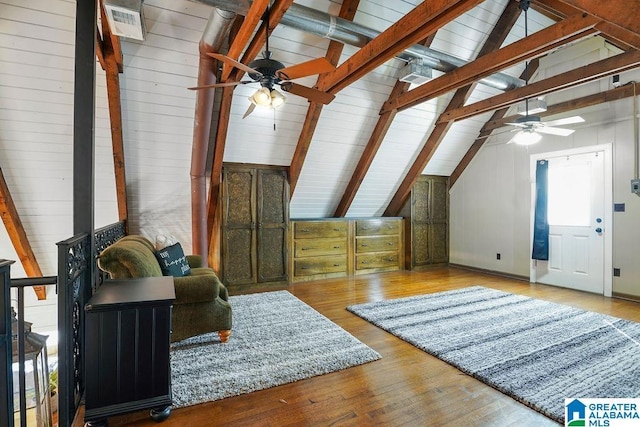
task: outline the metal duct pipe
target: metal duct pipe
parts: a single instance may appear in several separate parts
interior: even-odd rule
[[[191,169],[192,239],[192,252],[202,256],[204,265],[207,265],[208,253],[207,214],[206,166],[214,98],[213,91],[202,90],[196,92],[196,99],[192,150]],[[216,83],[216,60],[207,55],[208,52],[219,52],[236,16],[236,13],[214,8],[211,13],[206,27],[201,38],[199,45],[200,56],[197,86],[212,84]]]
[[[358,47],[362,47],[380,34],[380,32],[347,20],[297,4],[293,3],[282,18],[280,23],[315,35]],[[408,61],[415,58],[421,58],[424,65],[443,72],[447,72],[465,65],[466,61],[421,45],[412,45],[396,57]],[[480,83],[502,90],[507,90],[524,86],[525,82],[518,78],[502,73],[498,73],[480,80]]]
[[[293,2],[279,23],[318,36],[361,48],[380,34],[380,32],[344,19]],[[416,58],[421,58],[424,65],[443,72],[447,72],[464,65],[469,62],[445,53],[434,50],[421,45],[414,45],[401,52],[397,57],[406,61]],[[518,78],[502,73],[497,73],[479,81],[479,83],[502,90],[508,90],[524,86],[525,82]],[[198,2],[224,9],[231,7],[228,0],[197,0]],[[249,7],[246,0],[237,0],[233,6],[234,12],[243,15],[247,14]]]

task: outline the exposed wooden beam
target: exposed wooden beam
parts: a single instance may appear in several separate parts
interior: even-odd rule
[[[114,168],[118,214],[120,221],[126,221],[128,217],[128,209],[126,185],[126,175],[122,126],[121,100],[120,96],[119,75],[122,71],[122,55],[118,37],[113,35],[109,26],[102,0],[101,0],[100,5],[102,28],[102,40],[100,44],[102,55],[104,59],[107,88],[107,97],[108,99]]]
[[[594,27],[602,33],[603,37],[623,50],[628,50],[631,48],[640,48],[640,36],[637,34],[619,27],[609,21],[603,20]],[[592,11],[587,11],[579,9],[563,0],[532,0],[532,7],[537,11],[557,20],[565,18],[567,16],[577,13],[583,13],[587,12],[595,16],[602,15]]]
[[[584,37],[595,32],[594,25],[598,23],[598,19],[589,15],[578,14],[537,32],[527,37],[484,55],[475,60],[440,77],[432,80],[385,103],[382,112],[392,109],[404,110],[451,91],[464,86],[528,59],[539,56],[544,53],[567,42]]]
[[[18,212],[5,179],[1,167],[0,170],[0,216],[3,222],[13,246],[28,277],[41,277],[42,273],[23,226]],[[46,286],[34,286],[33,288],[37,296],[38,300],[46,300]]]
[[[220,193],[220,188],[223,160],[233,96],[233,86],[222,88],[222,97],[218,122],[211,174],[210,179],[209,192],[207,208],[207,224],[209,240],[208,265],[212,267],[215,271],[220,272],[220,228],[213,226],[220,223],[217,218]]]
[[[453,122],[435,124],[436,125],[408,171],[385,211],[384,216],[394,216],[398,215],[406,201],[413,187],[450,129]],[[492,52],[498,51],[500,47],[517,21],[520,11],[515,2],[509,2],[478,54],[479,57],[487,57]],[[467,86],[458,88],[444,112],[463,106],[473,91],[477,82]]]
[[[499,95],[447,112],[441,116],[440,122],[460,120],[510,105],[528,98],[540,96],[582,84],[587,82],[623,72],[640,66],[640,51],[633,50],[580,67],[562,74],[532,83],[527,86],[511,90]]]
[[[240,62],[247,65],[257,57],[266,41],[267,31],[267,23],[263,22],[260,26],[243,55]],[[269,34],[270,35],[279,23],[289,7],[293,2],[293,0],[275,0],[270,9],[270,20],[268,28]],[[245,72],[236,68],[232,74],[231,73],[230,79],[234,81],[239,81]]]
[[[229,49],[226,55],[234,59],[238,59],[243,50],[250,39],[256,26],[260,21],[266,9],[269,5],[269,0],[254,0],[249,10],[233,40]],[[220,81],[225,82],[229,77],[232,71],[232,67],[228,64],[224,62],[223,66]]]
[[[321,89],[334,94],[352,83],[393,57],[398,53],[423,39],[481,2],[483,0],[430,0],[420,4],[402,18],[380,34],[363,47],[334,71],[328,75],[324,85]]]
[[[289,176],[290,196],[293,196],[310,144],[323,108],[323,104],[311,101],[310,102],[298,141],[289,169]],[[351,21],[355,15],[360,0],[344,0],[339,13],[339,17]],[[344,46],[342,43],[331,40],[325,56],[329,62],[335,66],[339,60]],[[324,83],[327,74],[320,74],[316,82],[316,87],[321,87]]]
[[[495,111],[490,119],[485,124],[479,133],[479,135],[463,157],[449,178],[450,186],[451,188],[475,156],[486,141],[486,139],[492,131],[487,129],[488,124],[494,121],[502,120],[508,111],[509,107],[504,107]],[[535,73],[539,66],[539,59],[536,58],[528,63],[528,69],[523,72],[520,78],[526,78],[525,73]]]
[[[600,0],[561,0],[562,2],[588,13],[592,14],[624,30],[634,34],[640,34],[640,21],[638,18],[639,6],[636,1],[622,0],[608,0],[604,2]]]
[[[608,102],[633,96],[633,83],[622,86],[598,93],[562,102],[547,106],[547,110],[536,114],[537,116],[544,117],[563,113],[599,104],[604,102]],[[498,128],[503,127],[508,123],[514,122],[516,118],[522,116],[509,116],[498,119],[491,118],[482,129],[486,131],[492,131]],[[637,88],[640,92],[640,87]]]

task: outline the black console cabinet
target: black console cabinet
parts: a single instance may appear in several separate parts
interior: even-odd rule
[[[109,416],[151,408],[151,416],[159,421],[168,417],[172,401],[169,353],[171,328],[171,306],[175,296],[173,277],[155,277],[148,278],[105,281],[86,305],[85,336],[86,353],[85,420],[89,425],[98,425]]]

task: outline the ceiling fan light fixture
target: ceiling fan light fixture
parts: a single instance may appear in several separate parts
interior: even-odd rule
[[[286,102],[286,97],[281,93],[275,89],[273,89],[270,94],[271,102],[271,107],[274,109],[278,108]]]
[[[512,141],[519,145],[528,146],[536,143],[540,141],[542,137],[539,133],[535,132],[535,130],[531,129],[525,129],[518,131],[512,140]]]
[[[269,89],[265,87],[262,87],[256,91],[249,99],[252,103],[258,106],[269,107],[271,106],[271,94]]]

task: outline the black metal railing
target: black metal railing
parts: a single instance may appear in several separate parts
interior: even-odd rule
[[[58,422],[60,427],[70,426],[77,410],[84,390],[84,374],[85,370],[84,351],[84,305],[104,280],[104,276],[96,269],[96,255],[126,234],[126,226],[124,220],[101,228],[94,231],[94,245],[92,249],[90,235],[83,233],[58,243],[58,346]]]
[[[97,271],[96,264],[97,254],[126,234],[126,225],[124,220],[101,228],[94,231],[92,248],[90,236],[86,233],[80,234],[58,243],[58,275],[45,277],[10,279],[10,267],[15,261],[0,259],[0,284],[2,288],[0,295],[0,305],[3,314],[0,319],[0,425],[4,426],[3,420],[7,420],[7,427],[14,427],[14,414],[12,358],[11,288],[17,288],[18,345],[20,403],[21,425],[26,427],[24,313],[24,288],[29,287],[47,285],[56,285],[58,297],[58,425],[62,427],[71,426],[80,403],[84,389],[84,305],[104,280],[105,276]]]
[[[25,348],[25,323],[24,314],[25,288],[46,285],[54,285],[58,282],[56,276],[16,279],[10,279],[10,267],[13,261],[0,260],[0,282],[3,288],[0,303],[4,314],[0,322],[0,348],[2,348],[2,355],[0,363],[0,384],[5,385],[0,392],[0,419],[7,420],[7,426],[14,426],[14,407],[13,372],[12,368],[13,360],[12,338],[11,297],[10,288],[17,289],[17,331],[16,335],[18,362],[18,387],[20,423],[22,427],[27,427],[26,367]]]

